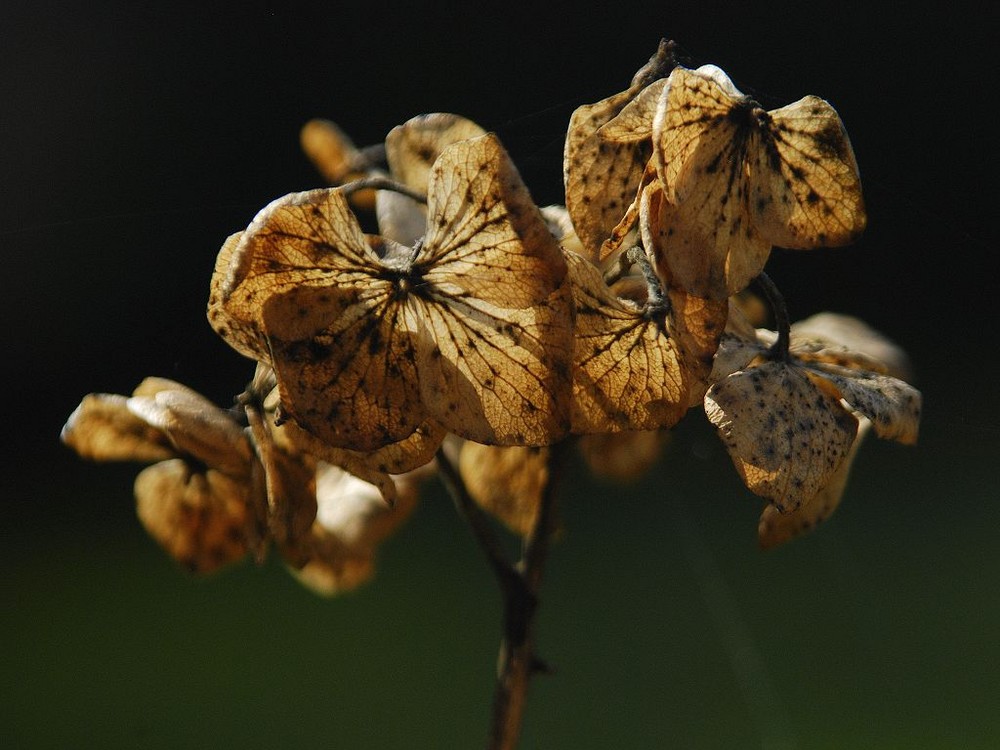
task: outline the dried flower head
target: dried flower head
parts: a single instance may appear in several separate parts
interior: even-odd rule
[[[619,222],[634,199],[643,173],[653,150],[649,131],[644,137],[613,140],[602,135],[602,128],[638,97],[645,99],[644,92],[666,77],[674,65],[672,43],[663,41],[645,66],[636,72],[628,89],[598,102],[577,108],[571,116],[565,143],[563,164],[566,207],[571,217],[585,257],[595,262],[605,259],[599,256],[602,244]]]
[[[765,111],[756,101],[742,94],[720,68],[708,64],[695,70],[676,67],[663,88],[653,121],[653,161],[664,197],[648,212],[656,242],[650,250],[661,273],[693,293],[722,299],[744,288],[762,270],[773,245],[794,249],[844,245],[856,240],[866,223],[857,164],[841,118],[827,102],[812,95],[779,109]]]
[[[853,458],[866,432],[908,444],[917,438],[922,396],[903,380],[910,368],[904,352],[856,320],[825,315],[791,326],[781,295],[763,270],[773,246],[804,249],[850,243],[867,223],[857,165],[841,119],[829,104],[813,95],[768,112],[711,64],[692,70],[675,65],[673,43],[664,41],[626,90],[574,111],[562,154],[566,205],[536,208],[510,157],[494,135],[454,113],[422,114],[392,129],[381,144],[359,148],[333,122],[313,120],[301,130],[302,147],[333,187],[285,195],[222,244],[211,281],[207,315],[213,330],[258,368],[233,410],[221,410],[183,385],[155,378],[144,381],[132,396],[88,395],[63,429],[63,441],[90,459],[151,462],[135,482],[139,518],[160,544],[190,570],[206,572],[274,547],[299,579],[323,595],[348,590],[371,577],[378,546],[412,512],[420,479],[436,468],[489,561],[503,594],[504,625],[491,746],[512,747],[517,741],[528,678],[540,668],[532,628],[545,558],[559,525],[555,491],[570,445],[577,444],[594,473],[625,482],[651,467],[675,423],[693,406],[702,403],[748,488],[767,500],[757,528],[761,547],[780,545],[825,521],[840,502]],[[523,539],[521,559],[513,563],[483,509]],[[779,332],[758,329],[766,311],[743,290],[755,279]],[[374,209],[377,234],[366,234],[371,218],[354,211]]]
[[[337,188],[285,196],[262,211],[230,252],[226,264],[220,256],[210,302],[209,319],[250,321],[228,340],[239,350],[264,360],[265,352],[275,370],[284,408],[300,425],[333,446],[368,451],[404,439],[429,418],[465,438],[497,444],[547,444],[568,430],[570,330],[569,299],[564,287],[565,261],[505,152],[493,135],[452,144],[436,161],[430,177],[426,236],[412,249],[384,240],[374,251]],[[259,334],[261,338],[249,347],[244,338]]]
[[[251,551],[260,552],[264,532],[259,511],[263,508],[263,480],[247,435],[232,414],[218,408],[188,387],[163,378],[146,378],[129,397],[111,394],[92,394],[85,397],[64,426],[61,440],[84,457],[100,461],[130,460],[153,464],[138,475],[135,485],[138,516],[149,533],[175,559],[192,572],[207,573],[245,557]]]
[[[771,501],[781,513],[798,510],[833,482],[858,437],[858,417],[870,420],[877,436],[908,444],[916,441],[921,405],[920,393],[903,381],[867,368],[883,368],[870,357],[836,346],[816,346],[816,340],[792,341],[788,359],[773,359],[769,342],[777,338],[772,332],[761,332],[757,340],[747,341],[727,334],[721,342],[713,376],[717,380],[705,396],[705,411],[718,429],[747,488]]]
[[[301,451],[283,429],[261,419],[254,429],[245,428],[236,411],[222,410],[186,386],[161,378],[146,378],[130,397],[108,394],[87,395],[63,427],[62,440],[82,456],[101,461],[130,460],[153,464],[139,473],[135,485],[138,516],[148,532],[176,561],[192,572],[204,574],[244,559],[249,553],[262,562],[269,542],[275,545],[290,568],[303,571],[302,580],[326,594],[352,587],[370,576],[376,545],[407,516],[416,499],[416,476],[385,478],[395,486],[391,494]],[[339,486],[350,486],[355,494],[362,491],[366,501],[350,503],[331,489],[331,476],[341,477]],[[383,501],[386,493],[396,500],[397,512]],[[331,522],[330,503],[337,505],[338,523]]]

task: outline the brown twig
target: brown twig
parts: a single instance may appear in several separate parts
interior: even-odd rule
[[[503,553],[486,516],[470,496],[453,464],[439,450],[438,461],[445,482],[461,514],[469,523],[477,540],[484,551],[499,582],[503,599],[503,633],[498,658],[492,722],[487,745],[487,750],[514,750],[520,737],[529,683],[533,673],[551,671],[534,653],[533,624],[538,605],[538,592],[551,539],[557,527],[556,489],[567,451],[568,440],[550,447],[548,480],[542,495],[534,525],[525,542],[521,558],[516,565],[511,565]]]
[[[440,447],[437,452],[437,462],[443,481],[451,496],[459,514],[468,524],[485,555],[500,585],[505,601],[513,596],[509,589],[522,585],[519,573],[506,559],[500,543],[485,513],[471,497],[458,471]]]
[[[340,188],[344,195],[349,196],[356,192],[367,189],[388,190],[401,194],[423,204],[427,204],[427,196],[383,175],[371,175],[343,184]]]

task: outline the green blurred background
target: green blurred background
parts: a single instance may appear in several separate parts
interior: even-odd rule
[[[862,170],[870,216],[868,234],[853,248],[775,255],[769,268],[797,318],[828,308],[861,316],[909,350],[926,403],[920,445],[910,449],[870,439],[861,451],[842,508],[820,532],[769,554],[756,550],[757,501],[743,489],[704,416],[692,411],[657,469],[637,485],[613,486],[572,471],[563,495],[566,531],[550,557],[539,621],[539,651],[558,671],[531,686],[524,748],[990,748],[1000,746],[1000,555],[997,548],[1000,449],[993,349],[996,157],[987,21],[955,7],[727,4],[613,3],[599,9],[464,5],[445,14],[410,6],[263,3],[150,11],[125,2],[6,2],[0,16],[0,253],[0,315],[9,336],[0,489],[4,604],[0,622],[0,746],[21,748],[244,747],[472,748],[484,745],[499,628],[499,598],[485,564],[437,484],[428,485],[416,516],[384,549],[376,580],[355,594],[324,601],[303,589],[274,561],[195,581],[179,571],[139,528],[130,491],[136,467],[86,465],[58,443],[59,427],[86,392],[128,392],[147,374],[176,378],[226,405],[250,376],[250,367],[212,334],[203,315],[217,247],[273,197],[322,184],[298,148],[298,129],[309,117],[330,117],[362,143],[379,141],[392,126],[425,110],[459,111],[500,134],[540,204],[560,201],[562,137],[572,108],[620,91],[664,35],[678,40],[688,64],[717,63],[769,108],[814,92],[834,103],[848,127]]]

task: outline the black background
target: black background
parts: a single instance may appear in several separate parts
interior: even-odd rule
[[[10,342],[5,363],[2,496],[10,607],[5,660],[34,687],[6,706],[44,695],[76,716],[81,732],[100,746],[133,744],[129,719],[112,717],[129,699],[92,706],[79,696],[102,670],[72,657],[86,648],[70,604],[57,607],[60,587],[110,592],[106,565],[157,570],[152,582],[118,598],[122,612],[91,624],[99,640],[132,627],[129,617],[176,579],[174,613],[182,618],[207,601],[252,600],[258,580],[304,607],[339,607],[285,592],[285,579],[250,569],[201,585],[182,579],[144,538],[130,510],[131,468],[86,466],[57,442],[60,426],[86,392],[128,393],[146,374],[176,378],[225,405],[244,386],[252,367],[215,337],[204,318],[208,281],[220,243],[274,197],[323,184],[298,148],[298,128],[312,116],[335,119],[360,145],[379,141],[391,127],[420,112],[453,110],[499,133],[539,204],[561,202],[561,144],[571,110],[623,89],[663,36],[675,39],[687,64],[717,63],[768,108],[812,93],[832,101],[847,126],[860,164],[869,212],[869,231],[851,248],[775,253],[768,269],[788,300],[793,320],[827,308],[860,316],[909,350],[926,406],[920,447],[872,445],[834,522],[790,552],[761,557],[753,547],[755,504],[731,477],[719,447],[696,449],[710,432],[696,425],[681,432],[674,471],[689,471],[692,517],[749,615],[764,652],[774,649],[776,681],[801,747],[838,746],[873,738],[919,746],[989,743],[977,709],[999,696],[984,663],[997,662],[998,558],[995,548],[998,446],[995,335],[996,168],[993,27],[959,7],[827,3],[608,3],[599,8],[462,4],[448,10],[368,4],[249,2],[237,8],[68,2],[6,2],[0,16],[0,316]],[[543,707],[572,705],[574,692],[603,685],[608,714],[624,717],[607,741],[643,724],[634,742],[648,747],[675,731],[682,746],[758,742],[760,722],[736,720],[732,736],[680,700],[706,703],[700,690],[679,689],[663,700],[677,709],[657,730],[660,708],[624,708],[613,703],[685,674],[683,665],[642,645],[624,655],[600,649],[632,639],[633,622],[684,604],[668,569],[651,611],[622,593],[630,615],[602,632],[585,631],[561,660],[593,670],[538,690],[531,738],[545,747],[602,745],[585,719]],[[454,546],[459,566],[478,566],[475,552],[439,504],[418,514],[416,536],[394,548],[374,590],[355,599],[361,614],[382,606],[388,618],[441,605],[429,569],[443,570]],[[414,731],[414,722],[352,740],[363,746],[476,746],[485,723],[496,606],[485,573],[454,595],[482,610],[482,636],[466,649],[480,660],[461,674],[475,687],[465,735]],[[843,591],[853,635],[830,654],[830,674],[781,672],[782,639],[769,640],[776,623],[830,603],[808,575],[829,575]],[[612,544],[660,550],[664,524],[684,546],[676,518],[655,516],[674,485],[661,473],[614,512]],[[560,553],[575,561],[610,517],[606,502],[625,493],[607,486],[585,501]],[[151,745],[233,735],[207,711],[185,736],[173,718],[151,719],[140,735]],[[646,563],[626,557],[601,567],[603,578],[581,588],[603,612]],[[852,686],[851,668],[870,686],[870,713],[851,720],[823,685]],[[12,711],[0,721],[24,746],[61,736],[42,717]],[[428,586],[396,608],[382,582],[406,570]],[[332,705],[291,744],[337,735],[344,716]],[[456,661],[437,625],[414,633],[408,649],[441,649],[445,663]],[[832,572],[822,566],[845,551],[855,543],[872,558]],[[837,642],[845,626],[833,612],[814,632],[818,643]],[[882,618],[911,618],[913,640],[902,642]],[[800,689],[831,698],[825,709],[801,710]],[[763,609],[747,565],[766,583],[775,600]],[[102,601],[99,593],[80,593],[73,606],[92,614]],[[908,692],[887,707],[872,707],[889,684]],[[872,580],[888,581],[901,609],[879,610],[886,592]],[[551,642],[560,639],[557,595],[549,610]],[[650,659],[645,676],[621,671],[622,658],[644,665]],[[899,656],[887,672],[870,658],[885,651]],[[795,563],[794,592],[776,590]],[[449,671],[417,685],[461,682]],[[684,636],[665,624],[656,642]],[[34,637],[45,618],[53,618],[48,636]],[[685,459],[708,452],[708,467]],[[573,571],[563,571],[565,590],[573,590]],[[814,654],[800,629],[801,654]],[[696,585],[692,601],[712,602]],[[226,605],[219,617],[246,615]],[[395,684],[387,673],[375,695]],[[180,658],[163,645],[164,661]],[[174,704],[167,690],[156,705]],[[192,690],[179,675],[176,690]]]

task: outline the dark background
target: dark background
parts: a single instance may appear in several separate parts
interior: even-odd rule
[[[249,377],[251,366],[214,337],[203,314],[217,248],[273,197],[323,184],[298,148],[298,129],[312,116],[333,118],[361,144],[379,141],[391,127],[422,111],[458,111],[500,134],[539,204],[561,201],[561,144],[572,109],[623,89],[663,35],[676,39],[689,65],[715,62],[770,108],[813,93],[832,101],[847,125],[863,173],[870,229],[853,248],[775,254],[769,268],[796,319],[827,308],[860,316],[909,350],[926,403],[920,446],[905,448],[871,439],[861,452],[841,510],[820,532],[770,554],[755,549],[757,501],[742,488],[712,431],[696,411],[679,428],[663,463],[640,484],[618,488],[575,472],[565,491],[566,532],[551,556],[540,618],[540,650],[559,672],[533,684],[524,747],[995,748],[1000,626],[995,335],[996,184],[994,28],[952,3],[938,7],[833,4],[606,3],[600,10],[464,4],[447,12],[373,4],[246,3],[239,9],[139,9],[133,3],[5,2],[0,15],[0,314],[7,333],[1,519],[4,606],[0,621],[0,742],[11,747],[477,747],[485,736],[500,605],[485,564],[435,483],[411,523],[385,547],[377,579],[358,593],[327,602],[306,592],[273,561],[197,582],[183,575],[146,537],[133,516],[132,466],[88,466],[58,443],[59,428],[85,393],[128,393],[146,374],[174,377],[226,405]]]

